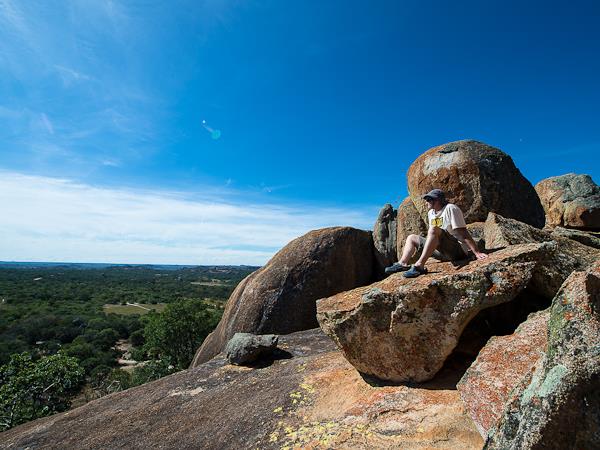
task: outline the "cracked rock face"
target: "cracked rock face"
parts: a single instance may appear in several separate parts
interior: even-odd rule
[[[600,448],[600,260],[592,268],[585,272],[574,272],[565,282],[552,302],[548,323],[548,344],[544,357],[530,376],[513,391],[497,427],[490,430],[485,449],[505,449],[509,448],[530,449],[546,448],[567,449]]]
[[[589,175],[580,175],[572,173],[550,178],[540,181],[535,187],[543,206],[546,216],[546,226],[553,227],[559,226],[571,228],[600,231],[600,188]]]
[[[504,336],[493,336],[478,354],[477,358],[463,376],[457,386],[460,395],[475,424],[481,435],[485,438],[489,429],[497,424],[512,390],[516,387],[527,377],[543,357],[547,344],[547,326],[549,314],[548,309],[530,315],[512,334]]]
[[[408,187],[411,199],[422,217],[426,219],[428,206],[421,196],[433,189],[438,188],[444,190],[449,200],[459,206],[463,211],[466,223],[485,221],[488,212],[493,211],[540,228],[544,226],[545,221],[544,212],[539,198],[530,182],[523,176],[509,155],[498,149],[481,142],[470,140],[462,140],[449,143],[430,149],[417,158],[408,169]]]
[[[513,219],[506,218],[494,213],[489,213],[484,228],[485,245],[487,249],[496,249],[518,244],[540,242],[545,242],[554,247],[554,251],[548,254],[548,259],[543,262],[543,270],[537,270],[533,278],[532,286],[536,292],[550,299],[554,296],[566,278],[574,271],[586,270],[600,258],[600,250],[583,244],[567,237],[549,233]]]
[[[421,382],[433,378],[456,345],[464,328],[479,311],[512,300],[530,283],[538,262],[548,258],[553,249],[549,244],[523,244],[492,253],[486,260],[476,261],[457,269],[450,263],[436,263],[428,265],[430,274],[413,279],[406,279],[400,274],[393,275],[382,281],[317,301],[317,316],[320,326],[337,344],[351,364],[362,373],[395,382]]]

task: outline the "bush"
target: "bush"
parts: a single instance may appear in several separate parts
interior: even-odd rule
[[[149,361],[143,365],[139,366],[135,368],[131,377],[131,385],[135,386],[149,382],[171,374],[176,372],[177,370],[171,363],[170,358],[164,358],[162,359]]]
[[[145,342],[144,335],[144,329],[140,329],[135,331],[129,336],[129,340],[131,344],[135,347],[140,347],[145,344],[143,343]]]
[[[55,355],[43,357],[35,362],[30,353],[12,354],[9,363],[0,367],[0,432],[22,423],[58,412],[64,411],[69,408],[71,399],[77,392],[83,383],[84,379],[84,371],[79,365],[76,359],[60,353]]]

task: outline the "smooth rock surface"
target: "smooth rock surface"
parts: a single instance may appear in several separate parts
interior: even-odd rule
[[[485,438],[489,429],[498,423],[505,405],[508,401],[510,392],[522,382],[525,377],[529,376],[539,362],[543,358],[547,343],[547,326],[549,310],[531,314],[511,335],[492,337],[479,353],[476,359],[457,385],[460,395],[476,425],[481,435]]]
[[[258,358],[270,355],[277,346],[278,340],[278,335],[257,335],[249,333],[236,333],[229,341],[226,346],[225,351],[227,360],[232,364],[240,365],[255,362]]]
[[[564,175],[550,178],[540,181],[535,187],[545,211],[546,219],[546,225],[551,227],[560,226],[568,228],[584,229],[600,231],[600,188],[589,175],[580,175],[571,173]]]
[[[399,205],[397,212],[397,262],[401,258],[403,247],[407,237],[411,234],[426,236],[428,231],[426,223],[420,215],[409,196]],[[416,260],[417,257],[413,258]]]
[[[600,257],[600,250],[587,246],[568,238],[551,234],[515,220],[503,217],[497,214],[489,213],[484,228],[484,236],[487,249],[496,249],[518,244],[538,242],[547,242],[555,247],[555,251],[549,254],[547,259],[543,264],[543,270],[536,270],[532,285],[536,292],[549,298],[554,296],[566,278],[574,271],[589,269]]]
[[[292,354],[294,358],[274,361],[269,367],[255,368],[227,365],[223,354],[198,367],[186,370],[150,383],[96,400],[74,410],[24,424],[0,435],[0,447],[4,449],[142,449],[279,449],[283,448],[326,449],[480,449],[483,441],[465,411],[457,391],[442,384],[424,387],[378,386],[367,384],[343,357],[329,338],[318,329],[280,336],[280,347]]]
[[[548,325],[548,344],[545,356],[531,377],[514,390],[498,425],[489,432],[485,449],[506,449],[510,448],[527,449],[587,449],[600,448],[600,261],[586,272],[575,272],[566,281],[552,303]]]
[[[223,316],[217,327],[206,339],[195,356],[192,367],[208,360],[222,351],[227,342],[237,331],[258,334],[283,334],[316,327],[316,300],[339,292],[370,283],[374,277],[374,252],[371,232],[345,227],[334,227],[312,231],[292,241],[281,250],[262,268],[251,274],[238,285],[227,302]]]
[[[320,326],[337,344],[351,364],[362,373],[396,382],[420,382],[433,378],[456,345],[464,328],[479,311],[498,304],[511,301],[530,283],[537,265],[554,250],[548,244],[526,244],[511,247],[491,254],[487,259],[472,262],[465,266],[457,268],[450,263],[438,263],[428,264],[430,274],[407,280],[400,274],[392,275],[382,281],[317,301],[317,314]]]
[[[427,204],[421,197],[432,189],[439,188],[446,192],[448,200],[460,207],[464,214],[466,223],[484,221],[490,211],[542,228],[545,221],[544,212],[537,194],[530,182],[518,170],[510,156],[498,149],[481,142],[470,140],[463,140],[445,144],[429,149],[415,160],[408,170],[408,186],[410,197],[421,216],[425,221],[427,212]]]
[[[397,261],[396,251],[397,241],[396,237],[397,229],[396,219],[397,211],[393,209],[392,205],[386,204],[381,210],[374,225],[373,232],[373,240],[375,251],[375,256],[379,273],[383,274],[385,268]]]

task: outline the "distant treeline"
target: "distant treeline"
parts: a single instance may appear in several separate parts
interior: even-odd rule
[[[102,308],[104,304],[144,303],[171,303],[178,299],[209,299],[225,301],[238,283],[256,268],[251,267],[211,266],[189,267],[172,270],[157,269],[152,266],[112,266],[103,268],[83,269],[78,266],[54,266],[25,268],[0,268],[0,364],[6,363],[12,353],[27,351],[53,352],[59,346],[70,343],[78,336],[86,334],[98,334],[92,339],[98,349],[107,348],[109,331],[99,334],[104,330],[112,329],[118,337],[125,338],[141,326],[136,316],[120,316],[103,314]]]
[[[78,265],[47,265],[40,267],[22,266],[0,268],[0,389],[0,430],[9,428],[19,423],[68,408],[76,380],[79,389],[93,390],[92,398],[145,382],[187,367],[200,343],[219,321],[225,302],[238,283],[257,268],[245,266],[207,266],[168,268],[153,266],[136,266],[82,267]],[[150,312],[144,316],[107,314],[103,311],[104,304],[123,304],[127,303],[168,304],[162,313]],[[133,346],[131,354],[134,359],[147,362],[131,373],[116,368],[120,353],[113,348],[119,339],[127,339]],[[64,389],[50,397],[45,387],[38,393],[29,386],[31,379],[39,380],[38,385]],[[52,379],[52,373],[61,374],[57,379]],[[52,365],[52,371],[40,369]]]

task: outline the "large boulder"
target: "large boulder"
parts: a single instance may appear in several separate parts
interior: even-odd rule
[[[223,316],[217,327],[205,340],[195,356],[192,366],[205,362],[220,352],[235,333],[240,332],[259,334],[284,334],[317,327],[315,300],[366,284],[373,280],[374,254],[371,232],[346,227],[334,227],[312,231],[292,241],[281,250],[262,268],[251,274],[238,285],[227,302]]]
[[[514,390],[497,426],[489,432],[485,448],[490,450],[511,448],[528,449],[548,448],[557,449],[585,449],[600,448],[600,261],[587,271],[573,273],[566,281],[552,303],[548,325],[548,346],[542,362],[528,379]]]
[[[228,365],[223,354],[200,366],[180,372],[140,386],[95,400],[76,409],[24,424],[1,434],[0,447],[4,449],[151,449],[280,449],[285,448],[324,449],[329,448],[358,450],[423,448],[476,450],[481,448],[483,441],[465,410],[456,390],[441,386],[426,389],[403,386],[378,386],[367,383],[342,356],[328,337],[317,329],[281,336],[279,346],[287,351],[292,358],[274,361],[270,366],[253,368]]]
[[[397,243],[397,260],[400,260],[406,239],[409,235],[414,234],[426,236],[428,230],[425,222],[415,207],[409,196],[399,205],[397,212],[397,231],[396,235]]]
[[[549,310],[533,313],[510,335],[492,337],[478,354],[477,358],[463,376],[457,386],[460,395],[476,425],[481,435],[485,438],[489,429],[497,425],[512,390],[522,382],[543,358],[547,343],[547,327]]]
[[[567,277],[574,271],[588,269],[600,256],[600,250],[580,243],[572,239],[557,235],[553,235],[549,233],[513,219],[506,218],[490,212],[484,226],[484,234],[486,249],[493,250],[519,244],[541,242],[550,242],[557,250],[551,253],[544,265],[544,271],[536,271],[532,285],[536,292],[549,298],[553,297]]]
[[[595,230],[600,231],[600,188],[589,175],[579,175],[571,173],[564,175],[550,178],[540,181],[535,187],[540,199],[546,215],[546,225],[551,227],[560,226],[568,228]]]
[[[482,310],[512,300],[527,287],[537,271],[545,272],[539,263],[549,258],[555,247],[547,243],[512,246],[494,253],[487,258],[457,268],[450,263],[428,263],[430,274],[413,279],[407,279],[398,273],[378,282],[317,301],[317,316],[321,327],[337,344],[351,364],[362,373],[396,382],[420,382],[431,379],[440,369],[456,345],[465,326]]]
[[[375,256],[379,271],[383,275],[384,269],[397,261],[396,252],[397,241],[396,234],[396,215],[397,213],[390,204],[386,204],[381,210],[374,225],[373,232],[373,240],[375,251]]]
[[[412,201],[421,215],[425,220],[427,212],[427,205],[421,197],[435,187],[445,191],[449,200],[456,204],[462,209],[467,223],[484,221],[490,211],[542,228],[545,221],[544,212],[539,199],[532,185],[518,170],[510,156],[498,149],[474,140],[463,140],[446,144],[430,149],[416,159],[408,170],[408,187]]]

